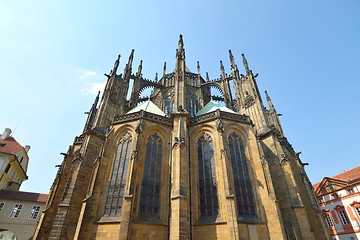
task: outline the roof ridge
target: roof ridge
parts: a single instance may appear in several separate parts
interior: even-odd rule
[[[359,169],[359,178],[360,176],[360,165],[355,167],[354,167],[348,170],[333,176],[333,177],[330,178],[338,178],[342,175],[348,174],[349,173],[357,169]]]

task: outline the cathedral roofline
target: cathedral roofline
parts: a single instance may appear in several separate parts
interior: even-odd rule
[[[166,116],[166,114],[158,107],[149,99],[147,101],[141,104],[140,104],[126,113],[127,114],[129,114],[141,111],[141,110],[158,115],[162,116]]]
[[[215,110],[219,109],[224,112],[229,112],[235,114],[237,113],[228,108],[224,106],[223,106],[216,102],[212,100],[206,104],[200,111],[195,114],[195,116],[199,116],[212,112],[217,111]]]
[[[160,122],[164,124],[168,124],[171,125],[171,119],[165,116],[163,116],[149,112],[142,110],[136,112],[130,113],[123,115],[116,116],[113,121],[112,124],[122,123],[135,120],[142,119],[140,118],[146,119],[152,121]]]
[[[245,123],[251,125],[253,125],[252,122],[248,116],[236,113],[222,111],[221,109],[216,109],[216,110],[202,115],[193,117],[191,120],[191,124],[196,124],[202,122],[210,121],[216,119],[220,119],[218,118]]]

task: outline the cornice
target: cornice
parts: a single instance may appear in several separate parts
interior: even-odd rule
[[[248,116],[244,115],[237,114],[226,112],[220,111],[219,109],[217,110],[200,116],[194,117],[190,119],[190,123],[191,125],[201,123],[210,121],[218,119],[222,119],[227,120],[239,122],[252,125],[250,118]]]

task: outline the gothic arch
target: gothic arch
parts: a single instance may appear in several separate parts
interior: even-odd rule
[[[213,83],[207,84],[206,86],[210,88],[210,92],[212,87],[213,88],[214,88],[219,91],[222,96],[224,97],[224,92],[220,84],[219,84],[215,82]]]
[[[125,129],[118,134],[122,137],[116,139],[111,147],[113,153],[110,157],[110,165],[108,175],[108,179],[109,183],[107,189],[105,203],[104,216],[113,217],[120,217],[121,215],[123,199],[127,180],[129,164],[133,146],[133,134]],[[122,135],[119,134],[122,133]]]
[[[219,168],[216,166],[218,161],[215,160],[216,157],[213,137],[207,132],[205,132],[196,138],[197,146],[197,157],[196,166],[197,172],[196,176],[198,181],[197,192],[198,197],[197,198],[199,208],[198,210],[199,218],[213,218],[214,221],[219,216],[220,208],[220,204],[219,202],[217,172]]]
[[[170,131],[161,126],[157,124],[149,124],[149,122],[145,121],[144,122],[144,127],[145,125],[143,132],[141,133],[143,140],[147,136],[152,132],[158,132],[164,140],[165,141],[169,141],[170,133]]]
[[[207,123],[196,126],[194,129],[193,128],[191,135],[193,139],[197,139],[205,132],[211,133],[212,134],[216,133],[216,128],[208,123]]]
[[[248,142],[249,136],[249,131],[242,126],[241,124],[237,123],[229,123],[225,129],[223,134],[226,136],[230,134],[232,132],[236,132],[246,144],[247,140]]]
[[[142,86],[140,89],[138,93],[138,97],[141,98],[141,96],[144,92],[144,91],[148,89],[152,89],[153,92],[155,89],[155,87],[150,85],[144,85],[146,86]],[[144,95],[143,97],[145,97]],[[150,94],[149,95],[150,97]]]
[[[133,126],[134,125],[126,124],[125,124],[120,127],[121,128],[113,127],[113,129],[114,129],[108,137],[108,139],[112,139],[114,144],[114,147],[116,147],[116,145],[122,136],[127,132],[134,138],[135,134],[135,130]]]
[[[246,152],[247,147],[243,138],[238,131],[233,130],[228,132],[226,136],[228,157],[229,162],[230,160],[232,181],[234,185],[234,189],[237,208],[238,216],[239,218],[243,218],[245,221],[248,217],[255,218],[259,218],[259,209],[258,205],[256,187],[255,189],[256,182],[254,176],[254,172],[252,169],[252,165],[250,162],[249,156]]]
[[[150,220],[161,220],[161,207],[163,202],[163,198],[164,188],[166,188],[166,181],[163,181],[164,171],[166,167],[164,163],[165,159],[166,151],[165,152],[166,144],[165,139],[159,131],[152,131],[144,135],[145,145],[144,143],[145,148],[140,157],[139,163],[143,166],[138,175],[142,179],[138,183],[138,210],[137,214],[139,219]]]

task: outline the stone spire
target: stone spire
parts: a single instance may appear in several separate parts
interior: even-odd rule
[[[133,60],[133,56],[134,50],[132,50],[129,59],[128,63],[124,70],[124,75],[121,74],[119,75],[116,74],[120,61],[120,54],[115,62],[113,70],[111,75],[109,75],[103,95],[98,109],[96,115],[94,122],[94,127],[98,127],[104,131],[109,127],[112,122],[114,117],[118,114],[124,114],[126,110],[126,99],[131,73],[131,65]]]
[[[268,132],[269,128],[269,123],[268,119],[258,88],[255,77],[249,68],[248,63],[243,53],[242,55],[243,62],[246,72],[246,76],[242,75],[239,77],[237,68],[234,62],[233,65],[232,73],[235,77],[234,86],[235,86],[238,104],[238,111],[243,114],[249,115],[255,125],[256,130],[260,133]],[[230,54],[230,59],[234,57]]]
[[[163,77],[166,73],[166,62],[164,62],[163,73]]]
[[[231,66],[231,74],[233,79],[234,89],[236,89],[235,94],[234,92],[236,99],[236,106],[234,106],[234,110],[238,109],[239,105],[241,101],[240,92],[241,92],[239,88],[240,81],[240,77],[237,65],[236,65],[234,57],[231,50],[229,50],[229,55]]]
[[[222,61],[220,61],[221,79],[221,83],[224,95],[224,100],[226,107],[232,109],[232,96],[229,83],[229,80],[226,78],[225,69],[223,65]]]
[[[230,49],[229,51],[229,56],[231,64],[231,68],[234,69],[236,68],[236,66],[233,54],[232,53]]]
[[[97,106],[99,99],[100,91],[99,91],[91,108],[89,112],[86,112],[84,113],[89,115],[88,116],[83,132],[84,132],[92,128],[93,126],[97,111]]]
[[[186,89],[185,80],[185,72],[186,68],[185,59],[185,52],[182,35],[180,33],[178,44],[178,48],[176,54],[175,74],[174,101],[174,106],[178,111],[182,111],[185,108],[186,104],[186,97],[185,93]]]
[[[223,65],[222,61],[220,61],[220,64],[221,76],[223,80],[225,77],[225,69]]]
[[[249,75],[251,74],[251,72],[248,65],[247,59],[246,59],[244,54],[242,54],[243,64],[246,71],[246,74]]]
[[[170,208],[171,210],[169,239],[190,239],[190,225],[189,220],[190,212],[190,208],[183,208],[180,206],[189,206],[190,202],[190,193],[189,170],[190,169],[189,162],[188,125],[190,114],[185,110],[186,102],[186,95],[185,72],[186,68],[185,61],[185,53],[182,35],[179,36],[178,48],[176,56],[174,91],[174,105],[176,110],[171,114],[172,122],[172,132],[171,163],[171,187],[172,185],[171,193]]]
[[[120,61],[120,59],[121,55],[119,54],[117,59],[116,60],[114,64],[114,67],[112,73],[114,76],[116,74]]]
[[[137,70],[136,76],[134,79],[133,85],[132,88],[131,97],[128,105],[129,107],[129,109],[131,109],[135,107],[139,99],[140,83],[142,76],[142,65],[143,61],[141,60],[140,59],[140,63],[138,67],[138,72]]]
[[[265,92],[267,101],[269,108],[268,114],[269,118],[270,125],[271,124],[272,125],[279,131],[280,137],[282,137],[284,136],[281,124],[280,123],[279,116],[281,116],[281,114],[278,114],[271,100],[271,99],[268,94],[266,90]]]
[[[178,50],[180,53],[184,51],[183,45],[184,47],[182,35],[181,33],[179,36],[178,46]]]
[[[141,60],[140,59],[140,63],[138,67],[138,71],[137,71],[136,75],[140,77],[141,75],[142,69],[142,65],[143,61]]]
[[[128,62],[125,67],[123,77],[124,75],[124,79],[125,81],[130,79],[130,77],[132,69],[132,65],[134,54],[134,49],[132,49],[131,54],[130,54]]]

